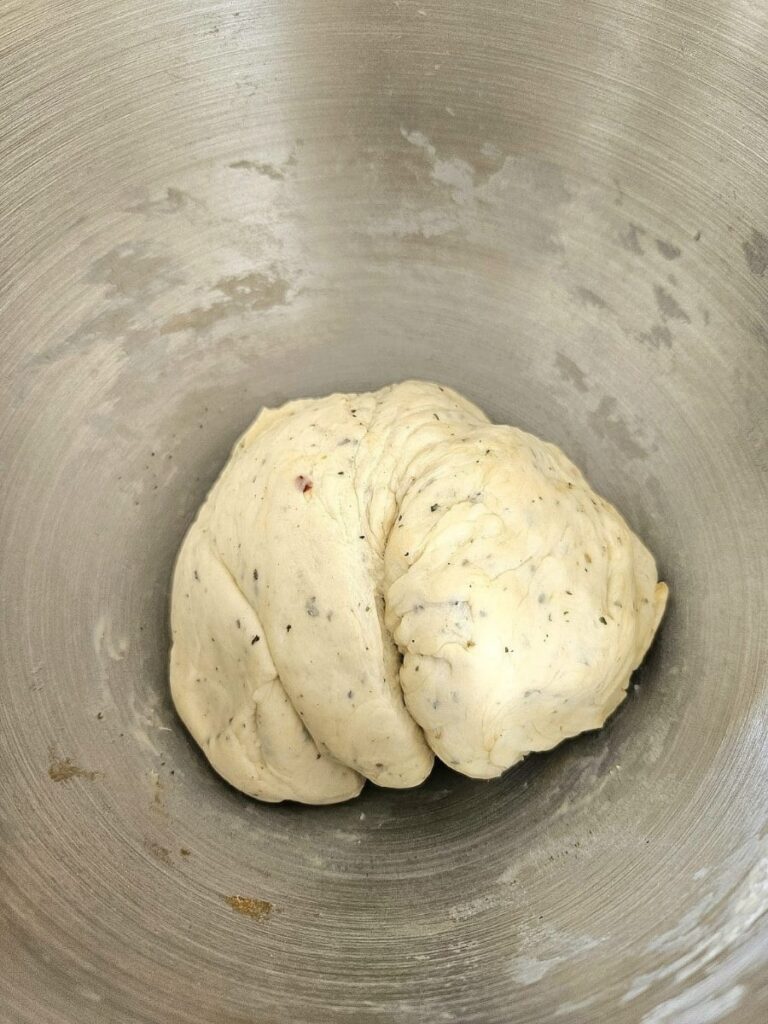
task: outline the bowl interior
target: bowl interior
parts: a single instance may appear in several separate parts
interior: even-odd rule
[[[159,0],[150,25],[138,0],[77,13],[65,5],[34,2],[4,17],[10,62],[0,112],[3,379],[0,532],[3,565],[0,867],[4,972],[0,1004],[14,1021],[409,1022],[643,1021],[652,1024],[755,1020],[768,1005],[765,975],[768,894],[765,508],[768,504],[768,263],[764,19],[747,5],[706,4],[707,20],[684,5],[445,3],[218,4]],[[330,808],[259,805],[215,777],[175,716],[167,693],[167,610],[172,562],[184,533],[236,437],[263,405],[338,390],[368,389],[413,376],[454,385],[499,421],[514,423],[561,445],[651,547],[673,595],[661,632],[625,703],[604,730],[527,760],[496,783],[471,782],[439,766],[423,788],[399,793],[368,786],[356,802]]]

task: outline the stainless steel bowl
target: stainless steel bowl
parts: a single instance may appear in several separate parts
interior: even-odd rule
[[[2,684],[0,753],[0,1020],[17,1024],[213,1024],[468,1024],[757,1022],[768,1014],[768,696],[766,639],[768,616],[768,14],[759,0],[582,0],[398,0],[394,2],[259,0],[32,0],[0,11],[0,267],[2,275]],[[494,416],[558,442],[655,551],[674,598],[660,636],[626,703],[605,730],[528,760],[497,783],[476,783],[441,769],[418,791],[367,790],[356,803],[324,809],[258,805],[216,779],[172,713],[166,685],[168,580],[178,543],[236,436],[263,404],[338,389],[372,388],[404,377],[429,377],[457,386]]]

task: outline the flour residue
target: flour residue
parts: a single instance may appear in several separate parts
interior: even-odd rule
[[[113,661],[121,661],[128,654],[130,645],[127,636],[116,631],[114,627],[109,613],[103,612],[98,618],[93,628],[92,633],[93,644],[96,654],[100,657],[106,656]]]

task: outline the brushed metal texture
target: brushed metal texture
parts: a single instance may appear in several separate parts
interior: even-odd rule
[[[1,388],[0,1019],[11,1024],[390,1024],[595,1024],[752,1024],[768,1015],[768,543],[768,7],[757,0],[475,0],[326,0],[153,0],[28,0],[0,8],[0,304]],[[340,389],[371,388],[412,376],[456,385],[491,414],[561,444],[649,544],[673,598],[659,637],[625,704],[605,729],[528,760],[495,784],[476,783],[440,769],[416,791],[367,790],[355,803],[329,808],[258,805],[217,780],[175,718],[167,693],[167,607],[171,566],[183,533],[238,434],[263,404]]]

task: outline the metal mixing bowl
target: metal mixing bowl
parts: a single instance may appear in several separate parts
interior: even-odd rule
[[[766,634],[768,619],[768,8],[759,0],[476,0],[257,0],[32,0],[0,11],[0,260],[2,276],[2,700],[0,704],[0,1020],[14,1024],[337,1024],[539,1024],[543,1022],[701,1024],[766,1020],[768,1005],[768,835]],[[605,729],[528,760],[494,784],[470,781],[439,767],[425,787],[400,793],[368,787],[357,802],[329,808],[259,805],[217,779],[175,718],[166,683],[170,570],[183,533],[237,436],[263,404],[340,389],[368,389],[413,376],[454,384],[494,416],[560,443],[656,553],[673,599],[660,635],[625,704]]]

